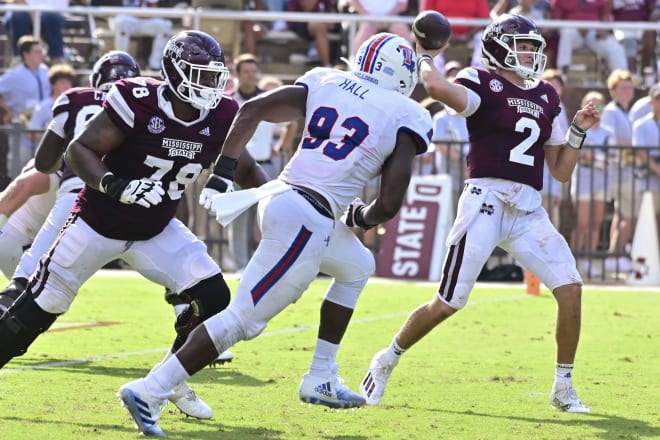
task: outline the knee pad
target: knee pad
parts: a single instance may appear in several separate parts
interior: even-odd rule
[[[339,305],[350,309],[354,309],[358,299],[368,280],[367,278],[361,280],[350,282],[346,282],[334,280],[326,294],[325,299]]]
[[[0,318],[0,346],[3,350],[0,354],[0,368],[10,361],[13,357],[23,355],[34,340],[51,326],[58,316],[47,312],[40,308],[35,302],[30,289],[24,291]]]
[[[203,321],[225,309],[229,303],[230,299],[230,291],[221,273],[219,273],[198,283],[180,294],[182,300],[188,302],[188,306],[183,312],[178,315],[175,325],[177,336],[173,348],[178,349],[185,341],[189,333]]]

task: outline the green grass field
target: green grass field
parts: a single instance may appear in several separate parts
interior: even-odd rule
[[[381,406],[335,412],[319,406],[301,405],[296,397],[299,382],[309,365],[315,342],[319,305],[329,280],[319,278],[301,300],[274,319],[261,337],[233,346],[234,362],[215,369],[206,368],[189,381],[198,394],[215,409],[214,418],[205,422],[185,417],[169,404],[159,423],[171,439],[297,440],[302,439],[617,439],[660,439],[660,290],[585,288],[583,304],[583,332],[573,381],[582,400],[593,408],[591,415],[564,414],[550,408],[548,396],[554,375],[554,300],[546,289],[539,298],[524,295],[522,285],[479,286],[472,294],[470,306],[437,329],[405,355],[392,377]],[[139,439],[128,414],[120,405],[114,394],[123,383],[145,375],[163,356],[173,337],[173,310],[163,301],[162,288],[122,270],[110,275],[101,273],[85,284],[71,310],[33,344],[28,353],[0,370],[0,439]],[[374,353],[388,344],[410,311],[435,293],[436,285],[372,280],[365,290],[339,353],[340,374],[355,391]]]

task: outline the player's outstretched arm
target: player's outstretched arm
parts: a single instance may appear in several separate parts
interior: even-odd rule
[[[35,153],[35,168],[44,173],[53,173],[59,170],[62,164],[62,156],[66,148],[65,140],[51,130],[46,130],[44,136],[42,137]]]
[[[284,86],[262,94],[244,103],[240,108],[225,140],[221,155],[235,159],[240,157],[247,143],[251,139],[258,124],[263,121],[278,123],[292,121],[305,115],[306,110],[307,90],[304,86]]]
[[[25,203],[31,196],[41,194],[47,192],[50,187],[50,177],[46,174],[40,172],[35,169],[32,169],[17,176],[0,194],[0,227],[2,227],[9,217]]]
[[[466,89],[462,86],[453,83],[447,80],[442,73],[438,71],[433,62],[433,57],[443,52],[446,46],[436,50],[431,50],[425,49],[418,43],[416,43],[417,69],[420,82],[431,97],[452,108],[459,113],[463,112],[467,106],[468,98]]]
[[[373,225],[385,223],[396,215],[401,207],[406,194],[412,173],[414,160],[418,149],[418,144],[410,133],[401,131],[397,138],[397,144],[393,152],[385,161],[381,174],[381,183],[379,193],[375,200],[366,207],[362,212],[363,221],[368,225]]]

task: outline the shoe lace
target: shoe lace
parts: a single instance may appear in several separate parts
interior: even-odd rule
[[[185,399],[188,401],[192,402],[198,400],[198,398],[194,390],[190,389],[185,395]]]

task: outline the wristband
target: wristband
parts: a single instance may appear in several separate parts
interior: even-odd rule
[[[572,123],[567,134],[567,138],[566,142],[568,146],[574,149],[579,150],[581,149],[586,136],[586,131],[577,126],[575,123]]]
[[[432,63],[433,63],[433,57],[428,54],[420,54],[422,55],[418,55],[416,64],[417,68],[418,71],[420,67],[420,65],[423,61],[427,60]]]
[[[234,173],[237,166],[238,160],[225,156],[220,156],[216,163],[214,168],[213,173],[232,181],[234,180]]]
[[[367,230],[371,229],[377,225],[375,225],[367,224],[365,220],[364,219],[364,211],[366,207],[366,205],[362,205],[357,208],[354,217],[355,222],[356,226],[357,226],[366,231]]]
[[[108,172],[100,179],[99,184],[99,191],[105,194],[107,191],[108,187],[114,179],[115,175],[111,172]]]

